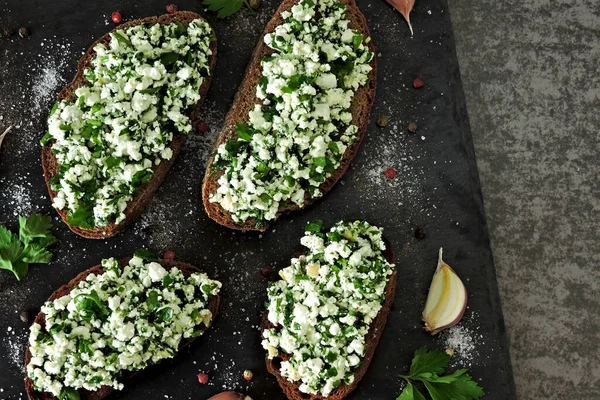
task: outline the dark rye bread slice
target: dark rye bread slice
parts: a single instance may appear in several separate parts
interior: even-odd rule
[[[283,22],[281,15],[282,11],[289,11],[299,0],[284,0],[267,26],[254,52],[246,71],[244,79],[235,96],[232,107],[226,116],[224,126],[220,133],[215,146],[215,151],[220,145],[238,137],[236,130],[236,122],[244,123],[249,120],[249,113],[258,102],[256,95],[256,89],[262,76],[260,61],[263,56],[273,53],[271,49],[265,45],[262,39],[266,34],[274,31],[276,27]],[[358,127],[358,138],[346,151],[340,165],[327,180],[322,183],[319,188],[324,195],[335,185],[348,169],[364,138],[375,96],[377,67],[375,56],[370,64],[372,68],[367,84],[356,91],[350,110],[353,116],[352,123]],[[236,224],[229,212],[222,208],[220,204],[209,202],[209,196],[218,190],[218,180],[224,172],[220,171],[212,172],[210,167],[214,160],[212,156],[209,160],[203,184],[203,200],[205,208],[209,217],[218,223],[227,227],[244,231],[254,230],[265,231],[268,227],[257,228],[255,218],[250,218],[242,224]],[[346,18],[350,21],[349,27],[358,31],[366,37],[370,37],[369,29],[365,18],[358,8],[354,0],[338,0],[347,6]],[[278,216],[302,209],[290,201],[280,206]],[[315,202],[319,198],[312,198],[307,193],[303,209]],[[371,40],[367,46],[375,55],[375,48]]]
[[[266,359],[266,363],[268,371],[275,376],[280,386],[289,400],[318,400],[322,399],[333,400],[341,400],[351,393],[356,387],[366,372],[372,360],[384,328],[394,300],[396,287],[397,275],[397,270],[395,267],[389,278],[388,283],[385,289],[385,298],[380,311],[372,323],[366,337],[366,347],[365,354],[361,361],[359,368],[355,372],[353,384],[348,385],[344,383],[340,386],[332,391],[326,398],[319,394],[313,395],[301,392],[298,383],[291,382],[281,375],[280,370],[280,363],[289,359],[290,355],[280,352],[277,357],[270,359]],[[392,264],[396,261],[393,250],[389,242],[385,239],[386,248],[383,254],[387,261]],[[262,316],[261,333],[266,329],[278,328],[268,320],[268,312],[265,311]]]
[[[81,236],[92,239],[103,239],[111,237],[123,230],[139,217],[150,202],[154,194],[166,177],[168,172],[173,165],[185,142],[185,135],[175,134],[171,146],[173,153],[171,160],[163,160],[159,165],[154,167],[154,173],[149,182],[141,186],[137,194],[129,203],[125,213],[126,219],[117,225],[113,222],[104,227],[96,227],[92,229],[87,229],[70,225],[67,219],[67,210],[56,210],[72,231]],[[107,33],[91,45],[84,55],[79,59],[77,73],[71,83],[64,87],[59,94],[57,100],[75,101],[74,90],[80,87],[90,85],[84,75],[84,70],[90,67],[95,54],[93,48],[100,43],[108,45],[111,36]],[[196,19],[204,19],[198,14],[188,11],[182,11],[171,14],[144,18],[128,22],[117,27],[112,31],[142,24],[152,24],[156,23],[165,24],[180,22],[187,26],[192,21]],[[58,173],[60,166],[54,155],[51,151],[52,143],[48,143],[42,147],[42,163],[46,185],[52,201],[57,193],[50,188],[50,180]],[[188,114],[192,121],[197,118],[208,91],[216,64],[217,42],[213,41],[210,46],[212,53],[210,60],[210,73],[199,89],[200,99],[190,110]],[[215,34],[211,27],[213,36]]]
[[[48,301],[53,301],[67,294],[80,282],[84,280],[91,274],[99,275],[105,273],[100,264],[82,272],[69,282],[58,289],[49,297]],[[186,277],[196,272],[201,272],[198,268],[189,264],[170,260],[163,259],[158,261],[165,269],[169,270],[173,267],[180,269]],[[114,390],[111,386],[102,386],[98,391],[79,390],[81,400],[99,400],[104,398],[111,394]],[[39,392],[35,390],[32,380],[26,376],[25,383],[26,392],[30,400],[58,400],[52,394],[45,392]],[[211,311],[213,317],[211,323],[211,327],[214,322],[218,312],[220,300],[220,296],[214,296],[208,300],[207,309]],[[25,357],[25,375],[27,376],[27,366],[31,360],[32,356],[28,344],[26,348]],[[40,312],[36,317],[34,322],[40,324],[43,328],[45,325],[45,315]],[[141,371],[136,372],[128,372],[122,377],[121,382],[125,383],[136,375]],[[179,351],[194,341],[196,338],[180,343]],[[130,258],[119,260],[122,266],[128,265]],[[202,326],[202,330],[206,331],[207,327]]]

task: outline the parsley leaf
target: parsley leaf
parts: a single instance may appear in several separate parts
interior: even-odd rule
[[[23,250],[22,245],[17,237],[10,232],[9,230],[2,226],[0,226],[0,260],[15,261],[19,258]]]
[[[52,253],[47,250],[47,249],[36,244],[28,245],[24,250],[22,260],[27,263],[41,263],[45,264],[49,263],[52,258]]]
[[[408,382],[407,386],[401,394],[396,400],[425,400],[425,398],[417,389],[416,390],[412,384],[413,383]]]
[[[151,251],[143,249],[138,249],[140,250],[135,251],[134,256],[141,258],[147,261],[158,261],[159,259],[158,255],[155,253]]]
[[[52,226],[51,218],[37,214],[35,214],[27,218],[19,216],[19,236],[15,235],[11,231],[0,225],[0,269],[4,269],[13,272],[18,281],[27,275],[30,263],[49,263],[53,255],[46,248],[55,242],[56,238],[51,234],[50,229]]]
[[[424,346],[415,352],[412,362],[409,376],[399,375],[407,381],[407,386],[396,400],[425,400],[423,394],[414,386],[412,381],[419,381],[423,383],[429,394],[432,400],[445,400],[449,399],[458,400],[469,400],[478,399],[484,395],[482,388],[466,373],[468,369],[460,369],[451,374],[441,376],[444,372],[450,357],[447,353],[437,350],[428,351]]]
[[[50,230],[52,226],[51,218],[39,214],[35,214],[27,218],[20,216],[19,221],[20,228],[19,232],[20,240],[24,243],[25,247],[31,243],[38,243],[47,246],[53,243],[55,239],[51,234]]]
[[[67,216],[67,220],[69,224],[75,226],[80,227],[85,229],[89,229],[93,228],[93,209],[87,207],[83,204],[80,204],[78,208],[74,212],[70,212]]]
[[[449,399],[464,400],[477,399],[483,396],[484,394],[483,390],[473,381],[469,375],[460,375],[457,379],[450,383],[438,383],[425,381],[423,382],[433,400],[444,400]]]
[[[305,228],[305,232],[315,233],[317,234],[321,232],[323,227],[323,221],[321,220],[314,220],[316,221],[308,222]]]
[[[59,400],[80,400],[80,395],[78,391],[73,388],[67,387],[65,387],[61,392],[58,397]]]
[[[442,374],[450,358],[448,354],[443,351],[435,350],[429,352],[424,346],[415,352],[410,370],[410,376],[413,377],[425,372],[430,372],[436,374]]]
[[[203,4],[208,6],[209,11],[218,11],[217,18],[225,18],[229,16],[234,14],[239,11],[244,3],[248,5],[246,0],[204,0]]]

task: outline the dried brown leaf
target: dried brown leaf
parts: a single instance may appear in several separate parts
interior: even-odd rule
[[[413,9],[416,0],[385,0],[389,3],[395,7],[403,16],[407,22],[411,32],[411,36],[414,34],[411,22],[410,21],[410,13]]]

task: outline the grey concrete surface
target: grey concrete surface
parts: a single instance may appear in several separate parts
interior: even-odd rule
[[[518,399],[600,399],[600,287],[600,182],[600,2],[596,0],[449,0],[450,8],[463,82],[475,145],[509,339]]]

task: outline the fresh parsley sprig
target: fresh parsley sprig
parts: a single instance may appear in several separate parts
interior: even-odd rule
[[[15,276],[19,280],[26,276],[29,270],[29,264],[44,263],[49,263],[53,254],[46,249],[57,240],[50,231],[52,224],[50,217],[35,214],[27,218],[19,216],[19,236],[14,234],[4,226],[0,226],[0,269],[10,270]]]
[[[416,351],[410,369],[410,375],[399,375],[407,381],[407,386],[396,400],[426,400],[425,396],[414,386],[413,381],[418,381],[422,382],[429,393],[432,400],[465,400],[478,399],[484,395],[483,389],[466,374],[467,369],[460,369],[449,375],[442,375],[450,359],[450,355],[445,352],[438,350],[428,351],[424,346]]]
[[[209,11],[218,11],[217,18],[225,18],[234,14],[240,10],[244,3],[249,9],[254,10],[249,1],[250,0],[204,0],[203,4],[208,6]]]

